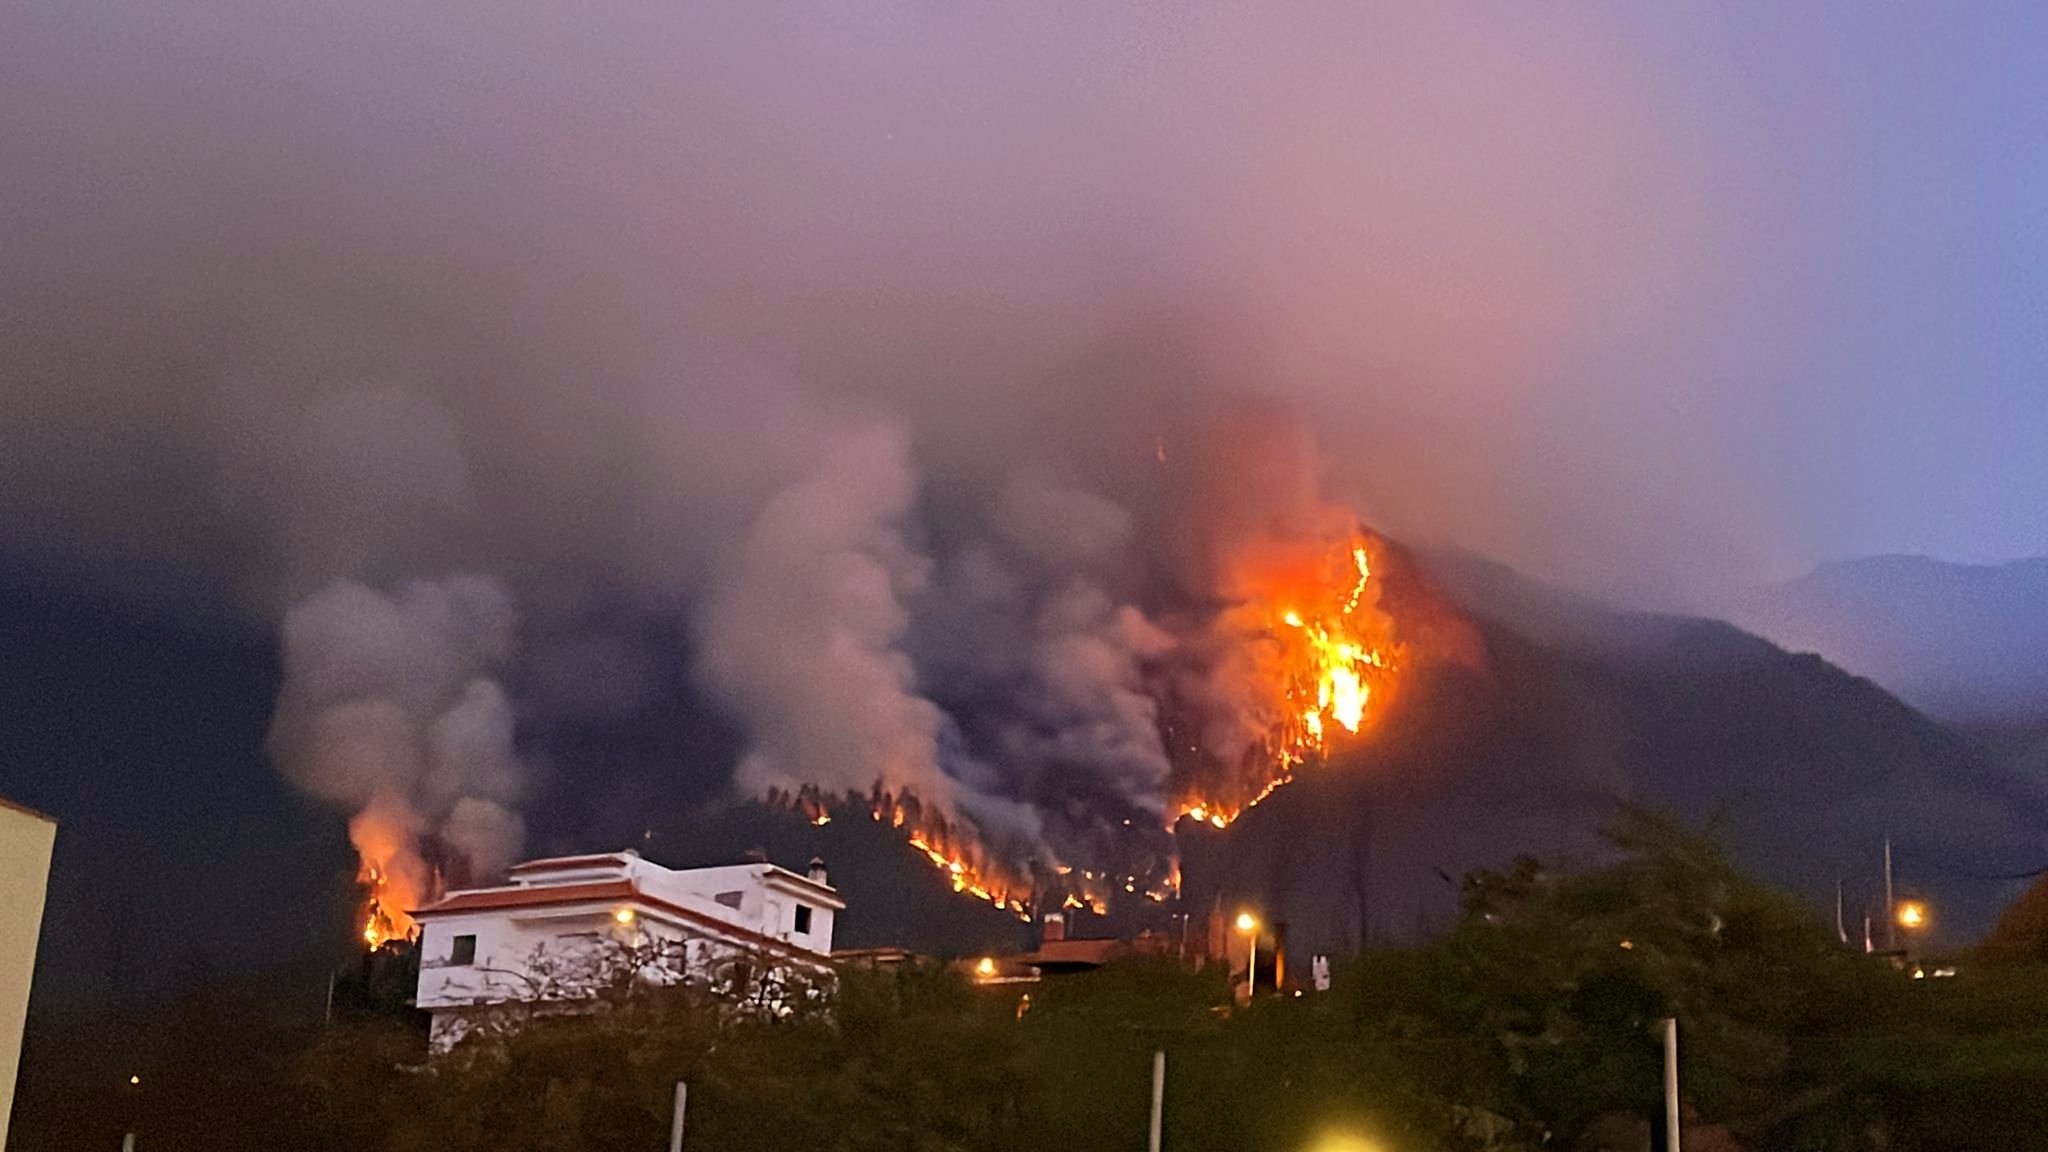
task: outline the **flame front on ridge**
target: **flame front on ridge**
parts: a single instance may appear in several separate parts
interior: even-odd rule
[[[1389,617],[1377,609],[1369,540],[1355,531],[1340,540],[1268,546],[1236,561],[1232,578],[1242,598],[1224,617],[1225,628],[1245,642],[1251,657],[1243,661],[1240,690],[1263,719],[1264,732],[1226,781],[1186,781],[1173,815],[1222,829],[1290,780],[1299,767],[1325,755],[1336,730],[1357,734],[1376,719],[1400,652]]]

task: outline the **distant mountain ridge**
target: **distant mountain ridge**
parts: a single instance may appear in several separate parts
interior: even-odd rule
[[[1957,564],[1919,556],[1889,555],[1824,564],[1804,577],[1755,589],[1736,597],[1729,607],[1729,619],[1792,650],[1816,652],[1837,664],[1872,679],[1929,714],[1958,723],[2010,725],[2048,720],[2048,556],[1995,565]]]
[[[1375,940],[1412,938],[1444,926],[1455,907],[1456,877],[1525,852],[1552,862],[1602,853],[1598,832],[1623,801],[1669,810],[1691,823],[1711,826],[1746,872],[1803,894],[1817,910],[1831,908],[1838,878],[1846,886],[1848,931],[1860,936],[1862,910],[1871,909],[1882,925],[1881,847],[1888,833],[1895,844],[1901,890],[1940,908],[1942,937],[1956,943],[1983,932],[2025,884],[2007,877],[2048,863],[2048,793],[2005,769],[1984,740],[1930,718],[1868,679],[1713,619],[1617,610],[1466,554],[1423,554],[1389,563],[1382,603],[1403,623],[1448,611],[1467,620],[1483,659],[1420,662],[1382,731],[1304,774],[1222,834],[1184,837],[1185,875],[1198,906],[1215,898],[1267,907],[1311,948],[1340,946],[1361,919]]]

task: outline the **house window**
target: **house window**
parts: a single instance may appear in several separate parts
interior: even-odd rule
[[[449,962],[450,966],[468,966],[474,964],[477,938],[474,934],[463,934],[452,937]]]
[[[799,904],[795,910],[794,931],[798,934],[808,934],[811,930],[813,909],[808,906]]]

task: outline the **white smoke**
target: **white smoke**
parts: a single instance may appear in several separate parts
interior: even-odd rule
[[[721,568],[700,613],[702,679],[747,723],[753,745],[736,771],[736,786],[749,793],[807,785],[864,791],[878,781],[956,811],[955,782],[941,769],[938,744],[944,718],[938,707],[918,693],[911,659],[900,647],[910,619],[902,599],[925,584],[930,563],[906,542],[902,529],[916,492],[905,430],[892,424],[854,421],[821,431],[820,448],[795,478],[771,496]]]
[[[419,895],[427,888],[428,868],[419,845],[429,834],[481,876],[511,864],[523,839],[523,822],[512,809],[524,787],[524,769],[514,747],[514,710],[495,676],[513,650],[517,623],[511,596],[497,580],[481,576],[456,576],[437,581],[415,580],[386,593],[346,579],[332,582],[287,611],[282,630],[283,683],[267,744],[286,777],[321,799],[356,811],[350,834],[367,863],[386,870]]]

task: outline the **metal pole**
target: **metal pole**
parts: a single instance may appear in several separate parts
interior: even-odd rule
[[[680,1080],[676,1083],[672,1119],[669,1152],[682,1152],[683,1145],[687,1095],[687,1086],[685,1081]]]
[[[1896,950],[1896,908],[1893,883],[1892,848],[1888,833],[1884,841],[1885,916],[1886,932],[1886,948],[1888,952]]]
[[[1677,1022],[1674,1016],[1663,1019],[1664,1075],[1664,1095],[1666,1134],[1666,1152],[1680,1152],[1680,1114],[1678,1088],[1678,1055]]]
[[[1256,965],[1256,945],[1257,935],[1255,929],[1247,935],[1249,952],[1247,978],[1247,1006],[1255,996]]]
[[[136,1144],[136,1135],[132,1132],[124,1134],[122,1146],[122,1152],[135,1152]]]
[[[1166,1059],[1164,1050],[1154,1052],[1148,1152],[1160,1152],[1162,1141],[1163,1095]]]

